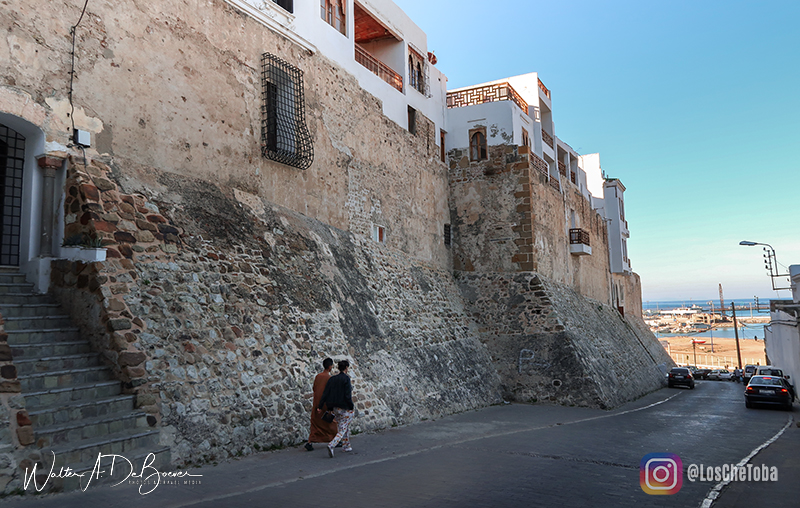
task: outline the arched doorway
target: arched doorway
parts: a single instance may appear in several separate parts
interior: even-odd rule
[[[22,231],[22,222],[23,174],[25,162],[25,136],[0,123],[0,266],[20,266],[20,250]]]

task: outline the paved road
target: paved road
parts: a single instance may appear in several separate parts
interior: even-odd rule
[[[645,454],[659,452],[678,454],[686,468],[693,463],[715,466],[736,463],[777,434],[798,411],[745,410],[741,385],[731,382],[699,381],[695,390],[664,389],[613,411],[538,405],[511,405],[499,406],[353,438],[354,453],[339,452],[330,460],[322,446],[310,453],[298,448],[260,454],[221,465],[192,470],[193,474],[203,474],[200,485],[161,485],[148,496],[139,496],[135,486],[92,487],[86,492],[3,500],[7,507],[33,507],[142,506],[207,508],[225,506],[280,507],[311,507],[345,505],[352,507],[514,507],[553,506],[596,507],[699,506],[716,483],[684,481],[681,491],[672,496],[649,496],[639,486],[639,463]],[[783,488],[797,481],[793,478],[779,478]]]

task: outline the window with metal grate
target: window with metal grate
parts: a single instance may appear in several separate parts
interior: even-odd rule
[[[302,71],[274,55],[265,52],[262,56],[262,155],[271,160],[302,169],[310,167],[314,159],[313,142],[305,122],[303,76]]]

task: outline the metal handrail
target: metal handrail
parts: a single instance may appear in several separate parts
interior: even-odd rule
[[[582,244],[590,247],[590,236],[588,232],[580,228],[572,228],[569,230],[570,240],[570,244]]]
[[[403,78],[399,74],[356,44],[355,47],[355,57],[356,61],[402,93],[403,89]]]

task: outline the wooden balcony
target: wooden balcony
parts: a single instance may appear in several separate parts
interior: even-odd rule
[[[573,228],[569,230],[570,242],[570,253],[574,255],[591,255],[590,236],[588,232],[580,228]]]
[[[537,78],[539,88],[545,93],[546,97],[551,98],[551,94],[549,89],[545,86],[541,80]]]
[[[558,161],[558,167],[561,174],[566,177],[567,175],[566,165],[564,162],[560,161]]]
[[[554,148],[554,140],[552,136],[547,132],[543,129],[542,130],[542,136],[543,142],[552,148]]]
[[[561,191],[559,182],[557,178],[551,175],[549,179],[549,185],[558,192],[560,192]]]
[[[576,176],[576,172],[572,172],[571,170],[570,175],[570,179],[573,184],[577,185]]]
[[[447,107],[452,108],[470,106],[490,102],[511,100],[516,104],[527,114],[528,110],[528,105],[516,91],[507,83],[496,84],[471,88],[447,93]]]
[[[400,75],[356,44],[355,47],[355,57],[356,61],[402,93],[403,91],[403,79]]]

